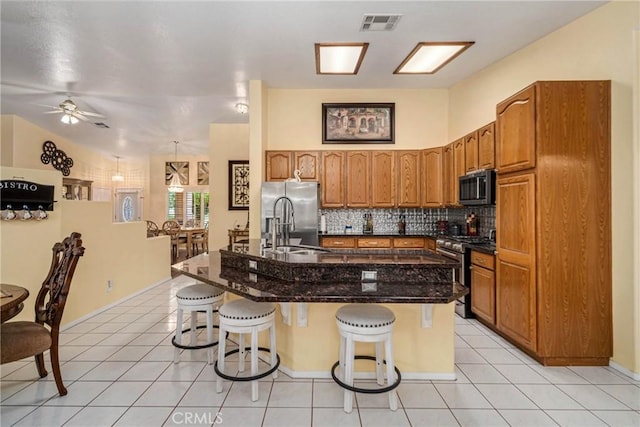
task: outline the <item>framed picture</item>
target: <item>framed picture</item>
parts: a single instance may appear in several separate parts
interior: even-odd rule
[[[381,143],[394,144],[394,123],[395,103],[322,103],[322,110],[323,144],[348,143]]]
[[[249,210],[249,161],[239,160],[229,160],[229,210]]]
[[[209,163],[208,161],[206,162],[197,162],[197,184],[200,185],[209,185]]]
[[[177,174],[180,180],[180,185],[189,185],[189,162],[166,162],[165,175],[165,184],[169,185],[174,174]]]

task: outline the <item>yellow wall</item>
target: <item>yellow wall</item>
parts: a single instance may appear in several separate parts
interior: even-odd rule
[[[269,150],[343,150],[360,148],[365,149],[419,149],[444,145],[448,142],[448,91],[443,89],[401,90],[382,89],[360,90],[288,90],[272,88],[268,90],[268,139],[267,146]],[[332,102],[395,102],[395,144],[322,144],[322,104]]]
[[[209,230],[209,244],[210,250],[215,250],[228,245],[228,229],[233,228],[236,224],[244,229],[248,216],[248,211],[238,210],[228,210],[228,160],[249,160],[249,126],[245,124],[210,124],[210,184],[209,188],[210,194],[210,206],[211,218]]]
[[[639,277],[634,278],[634,262],[638,262],[640,254],[634,252],[633,240],[628,238],[634,228],[633,215],[633,160],[632,155],[633,123],[640,119],[632,112],[634,55],[636,59],[638,47],[633,45],[633,29],[640,25],[640,2],[612,2],[577,20],[450,88],[449,139],[455,139],[494,119],[496,104],[536,80],[601,79],[612,80],[612,201],[614,352],[613,361],[634,372],[640,372],[640,344],[637,330],[640,326],[634,314],[635,306],[640,290]]]
[[[25,303],[25,308],[15,320],[33,320],[33,307],[36,295],[49,269],[53,244],[75,231],[80,232],[86,252],[78,264],[65,310],[63,325],[69,323],[142,289],[170,278],[170,261],[169,240],[168,236],[146,239],[146,225],[142,222],[126,223],[111,223],[111,204],[107,202],[61,200],[61,174],[56,171],[46,171],[21,168],[1,167],[0,174],[1,179],[21,177],[28,181],[55,186],[54,200],[58,200],[46,221],[0,221],[0,240],[1,258],[0,282],[23,286],[29,290],[30,296]],[[107,279],[113,280],[114,288],[110,293],[105,290]]]
[[[126,188],[140,188],[144,190],[143,212],[147,212],[149,207],[146,202],[148,195],[149,170],[147,160],[120,159],[119,170],[125,178],[124,182],[115,183],[110,179],[117,169],[115,157],[102,155],[85,147],[57,135],[17,116],[9,115],[1,115],[2,131],[0,144],[2,148],[2,165],[15,167],[59,172],[54,169],[51,164],[43,164],[40,159],[42,152],[42,146],[45,141],[51,141],[60,149],[73,159],[74,163],[69,178],[85,179],[93,181],[92,186],[94,194],[102,189],[112,194],[115,187]]]

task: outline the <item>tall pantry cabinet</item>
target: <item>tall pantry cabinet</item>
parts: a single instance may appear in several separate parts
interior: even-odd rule
[[[496,138],[496,167],[498,175],[496,190],[497,257],[496,264],[496,328],[545,365],[607,365],[612,354],[612,311],[610,155],[610,81],[539,81],[497,105]]]

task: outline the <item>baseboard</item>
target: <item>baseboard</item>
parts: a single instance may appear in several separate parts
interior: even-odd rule
[[[75,320],[65,325],[59,330],[64,331],[101,313],[141,294],[172,279],[171,277],[168,277],[148,286],[129,295],[121,299],[102,307]]]
[[[640,373],[636,373],[632,371],[629,370],[616,362],[610,361],[609,366],[622,374],[635,380],[636,381],[640,381]]]
[[[440,373],[406,372],[401,372],[402,380],[456,380],[456,373]],[[325,379],[331,379],[331,371],[295,371],[281,364],[279,370],[286,374],[288,376],[295,379],[302,378]],[[375,379],[375,372],[365,372],[357,373],[353,376],[357,379]]]

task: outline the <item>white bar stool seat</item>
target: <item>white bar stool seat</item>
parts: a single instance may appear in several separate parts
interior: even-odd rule
[[[203,284],[195,284],[179,289],[176,294],[177,306],[176,333],[171,343],[175,346],[174,354],[174,363],[179,363],[180,349],[194,349],[209,348],[208,363],[212,364],[214,359],[213,354],[213,347],[218,344],[214,339],[213,329],[216,327],[213,322],[213,313],[218,311],[224,300],[225,294],[224,290],[211,285]],[[206,312],[207,343],[198,345],[196,333],[197,329],[205,327],[197,325],[197,316],[198,312]],[[191,313],[191,328],[183,330],[183,311],[187,311]],[[182,334],[186,332],[190,332],[190,345],[182,345]]]
[[[219,311],[219,337],[218,360],[214,367],[217,377],[216,390],[219,394],[223,389],[223,379],[234,381],[252,381],[252,401],[258,401],[258,380],[272,374],[273,378],[277,378],[277,369],[281,361],[276,350],[275,317],[275,305],[271,303],[262,303],[244,299],[237,299],[224,304]],[[225,357],[235,353],[240,353],[239,364],[239,371],[244,372],[245,350],[251,350],[251,376],[232,376],[224,373]],[[258,374],[258,351],[266,351],[270,353],[271,357],[270,369],[262,373]],[[225,353],[227,333],[239,333],[239,348]],[[270,348],[258,347],[258,333],[270,329]],[[251,346],[244,348],[244,337],[247,333],[251,334]]]
[[[400,372],[394,364],[392,345],[392,335],[395,316],[391,310],[383,306],[372,304],[347,304],[336,311],[336,318],[341,340],[339,361],[334,364],[331,371],[334,381],[344,389],[344,411],[348,413],[352,411],[354,392],[369,393],[389,393],[389,406],[392,411],[396,411],[398,406],[396,392],[392,391],[400,384],[401,378]],[[378,385],[384,385],[384,378],[382,365],[386,363],[386,370],[387,386],[375,389],[354,387],[354,362],[357,359],[376,360],[376,377]],[[376,356],[355,355],[355,342],[368,342],[376,344]],[[342,379],[336,377],[335,370],[339,366],[341,367]],[[384,343],[386,360],[382,356],[382,347]]]

